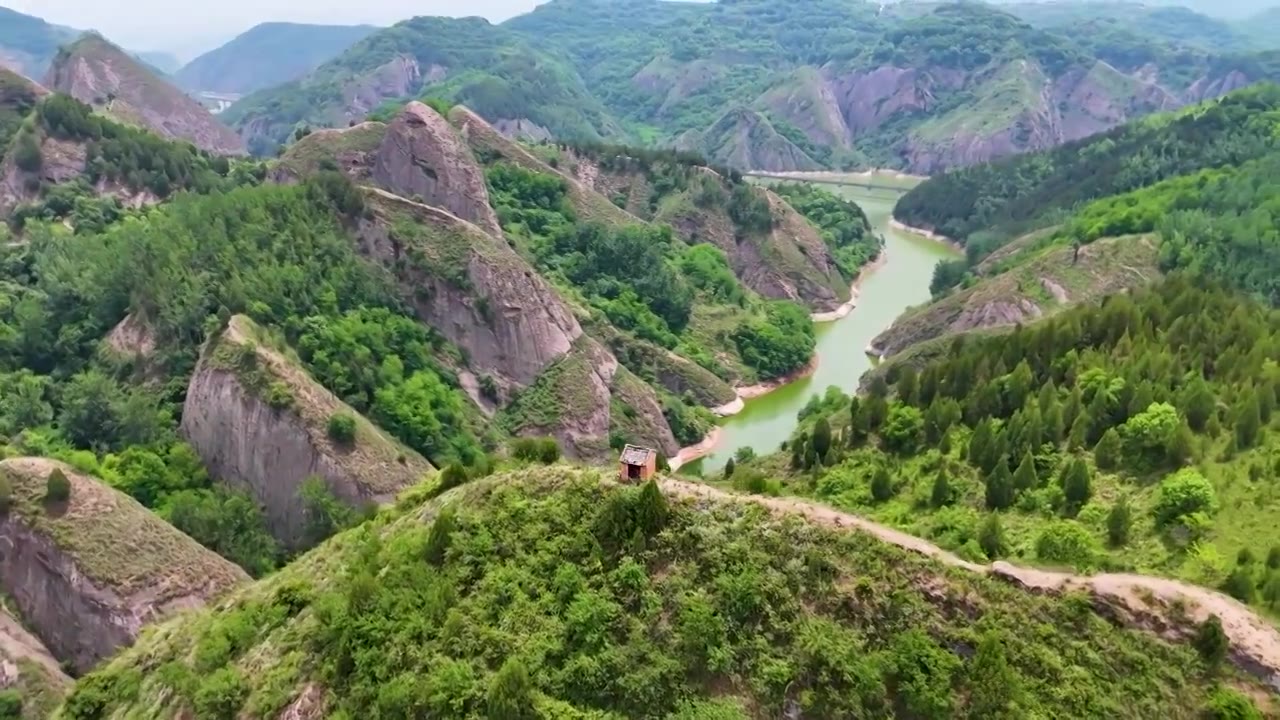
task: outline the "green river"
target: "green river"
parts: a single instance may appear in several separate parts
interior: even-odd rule
[[[929,299],[929,285],[934,267],[939,260],[955,256],[955,251],[946,245],[890,227],[891,211],[899,192],[846,185],[824,184],[825,188],[856,202],[864,209],[876,233],[885,236],[887,262],[863,280],[857,307],[843,319],[816,325],[819,364],[815,373],[760,397],[746,401],[743,411],[722,421],[722,435],[714,451],[699,462],[704,473],[717,470],[740,448],[749,446],[761,454],[775,451],[791,434],[797,423],[797,414],[813,396],[822,394],[833,384],[848,392],[855,388],[862,374],[872,367],[872,359],[864,352],[872,338],[890,326],[896,317],[906,309]],[[889,174],[876,173],[871,181],[876,184],[909,187],[916,182]],[[688,469],[699,467],[691,462]]]

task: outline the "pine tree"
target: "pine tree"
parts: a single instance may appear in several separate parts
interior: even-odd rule
[[[1078,415],[1069,432],[1067,446],[1069,450],[1077,450],[1082,449],[1087,445],[1088,425],[1087,417],[1083,414]]]
[[[986,476],[986,491],[985,495],[986,505],[989,510],[1001,510],[1011,506],[1014,498],[1014,490],[1012,478],[1005,461],[1000,459],[993,470]]]
[[[866,411],[866,425],[868,433],[876,431],[881,427],[888,415],[888,403],[884,397],[872,395],[865,399],[863,406]]]
[[[725,480],[731,479],[735,471],[735,462],[733,458],[729,458],[723,470],[723,476]]]
[[[1115,428],[1110,428],[1101,437],[1094,449],[1095,462],[1099,469],[1108,470],[1116,469],[1119,465],[1121,452],[1121,441],[1119,434]]]
[[[891,476],[886,468],[881,466],[874,472],[870,488],[873,499],[879,503],[885,502],[892,498],[894,494],[894,489]]]
[[[1223,629],[1219,616],[1212,615],[1201,623],[1193,640],[1193,645],[1206,665],[1211,671],[1217,669],[1225,658],[1229,645],[1229,641]]]
[[[968,717],[986,720],[1013,720],[1022,714],[1016,707],[1022,691],[1018,676],[1009,665],[1005,652],[1002,638],[998,631],[989,630],[984,633],[967,672],[968,700]]]
[[[993,512],[988,514],[978,533],[978,543],[989,559],[994,560],[1004,555],[1007,551],[1007,546],[998,513]]]
[[[1030,451],[1027,451],[1024,455],[1013,476],[1013,483],[1016,490],[1020,492],[1027,491],[1038,487],[1039,481],[1036,473],[1034,459]]]
[[[825,458],[831,447],[832,441],[831,428],[826,418],[822,416],[815,425],[812,438],[812,445],[814,453],[818,458]]]
[[[935,476],[932,489],[930,502],[932,507],[939,508],[950,505],[953,500],[953,492],[949,478],[945,470],[939,470]]]
[[[1042,408],[1042,430],[1044,439],[1051,443],[1056,444],[1062,441],[1065,429],[1061,405],[1055,401],[1046,408]]]
[[[490,720],[534,720],[541,716],[535,708],[534,697],[535,690],[524,664],[521,660],[514,656],[508,658],[490,681],[486,697],[486,717]]]
[[[867,440],[868,434],[867,420],[862,410],[862,403],[856,395],[851,398],[850,409],[850,426],[848,436],[848,444],[852,447],[860,446]]]
[[[917,398],[917,394],[919,382],[917,371],[911,365],[903,365],[896,384],[897,395],[900,401],[909,405],[915,405]]]
[[[975,428],[970,438],[968,449],[968,458],[969,462],[980,469],[987,471],[995,464],[991,456],[993,440],[992,426],[990,420],[983,420]]]
[[[665,497],[654,480],[651,479],[643,485],[635,502],[634,509],[634,516],[637,527],[647,537],[651,537],[657,534],[666,524],[669,513],[668,505]]]
[[[1064,472],[1062,480],[1062,487],[1067,505],[1068,513],[1073,515],[1089,501],[1092,492],[1090,472],[1087,465],[1083,459],[1075,458],[1068,465]]]
[[[1236,440],[1238,448],[1245,449],[1253,447],[1257,442],[1261,429],[1261,413],[1257,393],[1249,391],[1237,406],[1234,416]]]
[[[1105,390],[1098,390],[1082,414],[1087,417],[1087,424],[1088,432],[1086,438],[1087,442],[1094,443],[1098,442],[1106,430],[1110,427],[1112,422],[1110,405],[1107,400],[1107,394]]]
[[[1197,432],[1204,432],[1210,419],[1216,412],[1216,399],[1208,383],[1198,374],[1183,390],[1179,399],[1179,408],[1185,416],[1190,427]]]
[[[1271,569],[1280,569],[1280,546],[1273,546],[1269,549],[1266,561],[1266,566]]]
[[[1078,420],[1082,414],[1082,401],[1080,387],[1076,386],[1068,397],[1067,401],[1063,408],[1063,418],[1064,426],[1072,429],[1073,434]]]
[[[1269,569],[1266,574],[1263,582],[1262,591],[1262,597],[1269,608],[1274,609],[1280,604],[1280,571],[1273,569]]]
[[[1126,497],[1122,495],[1116,502],[1109,513],[1107,519],[1108,541],[1114,547],[1122,547],[1128,542],[1132,521],[1132,514]]]
[[[1049,407],[1058,404],[1057,389],[1052,379],[1050,379],[1043,384],[1040,389],[1037,400],[1037,404],[1043,411]]]
[[[1230,574],[1221,588],[1227,594],[1247,604],[1255,602],[1257,596],[1252,566],[1237,566]]]
[[[1194,460],[1194,438],[1188,423],[1184,420],[1170,437],[1166,450],[1166,456],[1168,463],[1178,468],[1189,464]]]

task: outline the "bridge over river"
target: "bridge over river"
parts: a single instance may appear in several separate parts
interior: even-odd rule
[[[888,176],[884,174],[820,172],[797,172],[775,173],[752,171],[743,174],[749,177],[772,180],[818,183],[843,186],[868,190],[885,191],[899,195],[905,194],[920,180],[909,176]]]

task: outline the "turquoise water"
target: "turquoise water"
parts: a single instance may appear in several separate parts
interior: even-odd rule
[[[935,264],[940,260],[955,256],[955,251],[949,247],[914,234],[892,229],[889,225],[892,208],[899,194],[881,190],[826,184],[825,188],[857,202],[863,208],[876,232],[885,237],[887,261],[876,271],[864,279],[857,307],[846,318],[817,325],[817,352],[819,364],[814,374],[758,398],[746,401],[744,411],[722,421],[723,434],[715,450],[700,462],[703,471],[718,470],[739,448],[750,447],[760,454],[772,452],[792,433],[797,423],[797,414],[814,395],[821,395],[832,384],[850,393],[856,386],[862,374],[872,367],[872,360],[864,351],[873,338],[889,326],[906,309],[929,299],[929,285]],[[886,175],[876,177],[874,183],[911,183]]]

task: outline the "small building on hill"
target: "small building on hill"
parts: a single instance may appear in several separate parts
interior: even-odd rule
[[[657,468],[657,452],[653,449],[627,444],[622,451],[619,460],[619,479],[623,482],[632,483],[645,481],[655,475]]]

